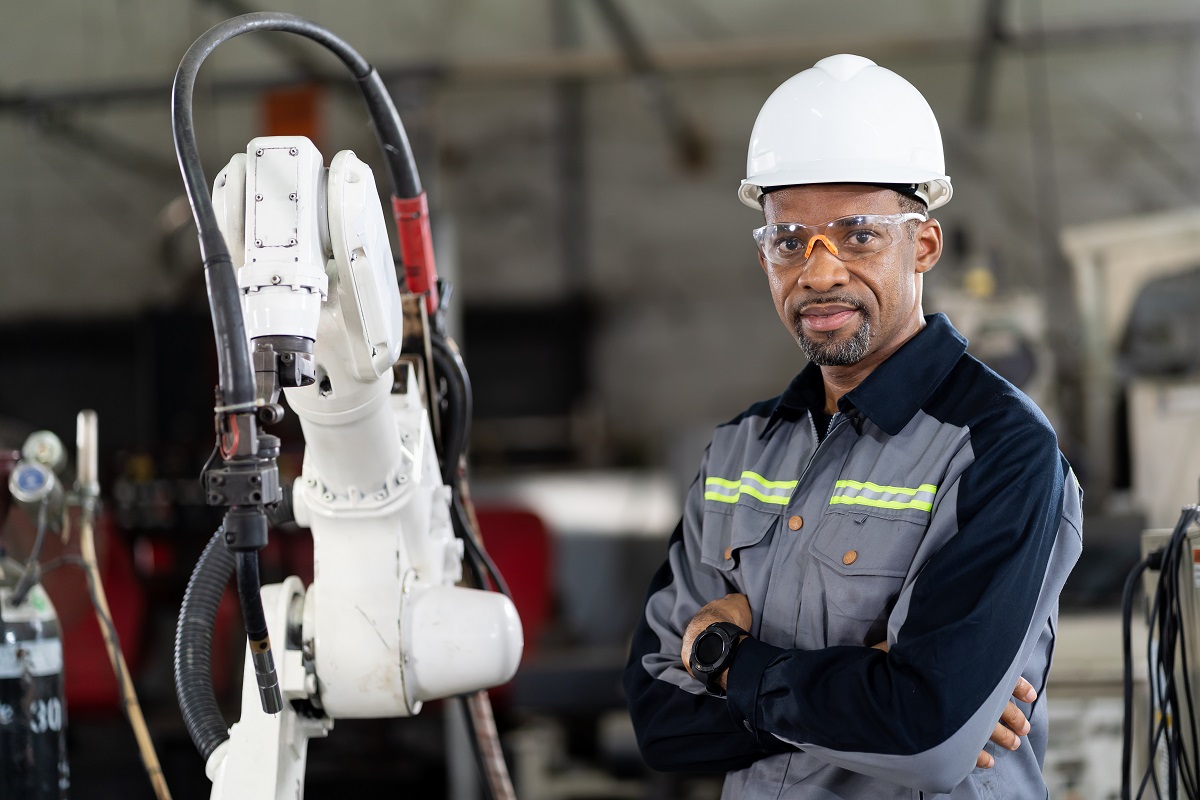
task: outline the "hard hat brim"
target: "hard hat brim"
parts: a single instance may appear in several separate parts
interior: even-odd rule
[[[918,185],[919,194],[926,195],[929,211],[944,205],[952,198],[953,190],[950,177],[937,172],[908,168],[900,169],[893,165],[858,161],[849,163],[828,161],[809,164],[802,169],[784,170],[749,176],[741,182],[738,195],[742,203],[752,208],[761,209],[763,188],[800,185],[846,183],[880,184],[889,183],[900,184],[909,183]]]

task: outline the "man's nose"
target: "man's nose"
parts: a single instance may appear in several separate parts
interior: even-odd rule
[[[837,248],[823,235],[817,235],[810,240],[806,250],[806,257],[798,279],[800,285],[818,292],[827,292],[848,282],[848,274],[842,261],[836,258]],[[823,247],[815,246],[819,239]]]

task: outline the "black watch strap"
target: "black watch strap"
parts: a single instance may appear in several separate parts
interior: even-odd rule
[[[722,697],[726,694],[720,683],[720,678],[729,668],[743,636],[748,636],[747,632],[732,622],[718,622],[710,625],[694,640],[690,657],[690,665],[695,676],[705,684],[706,691],[711,695]]]

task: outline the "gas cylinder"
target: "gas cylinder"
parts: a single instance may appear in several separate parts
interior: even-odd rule
[[[0,798],[20,798],[24,800],[64,800],[68,797],[70,781],[66,735],[66,708],[64,696],[62,643],[57,616],[49,597],[40,584],[35,584],[19,602],[14,602],[14,591],[24,573],[20,563],[0,554]]]

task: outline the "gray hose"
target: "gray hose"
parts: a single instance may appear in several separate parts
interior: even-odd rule
[[[177,697],[187,729],[196,747],[206,762],[219,745],[229,738],[228,726],[219,709],[212,683],[211,664],[212,635],[220,602],[235,567],[234,555],[224,546],[222,529],[218,529],[202,553],[191,576],[181,606],[176,635],[174,670]]]

